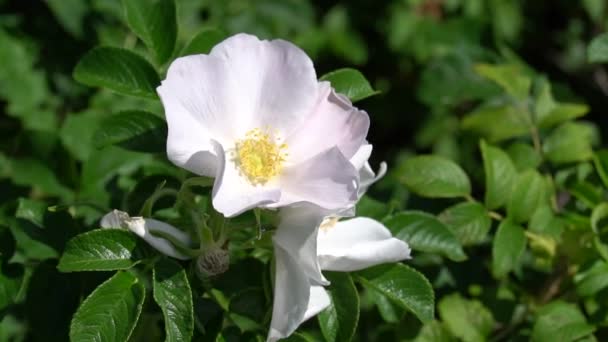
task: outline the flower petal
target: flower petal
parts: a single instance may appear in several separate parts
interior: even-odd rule
[[[366,112],[358,110],[348,101],[338,96],[328,82],[320,82],[319,101],[312,113],[285,142],[289,147],[290,158],[295,163],[306,160],[333,147],[337,146],[346,158],[350,159],[359,149],[364,142],[369,128],[369,117]]]
[[[163,222],[152,219],[145,219],[141,217],[134,217],[125,221],[126,227],[137,235],[144,239],[150,245],[162,253],[171,257],[183,260],[188,260],[190,257],[182,253],[175,248],[172,243],[163,238],[157,237],[152,234],[151,231],[160,231],[170,235],[186,245],[190,245],[193,243],[185,233],[170,225]]]
[[[369,164],[370,163],[365,163],[364,167],[360,171],[360,180],[359,197],[362,197],[369,187],[376,182],[381,179],[385,175],[387,170],[387,166],[386,162],[381,162],[378,171],[376,175]]]
[[[330,297],[325,289],[321,286],[310,286],[310,296],[307,309],[304,315],[303,322],[314,316],[328,307],[331,303]]]
[[[303,321],[308,308],[311,292],[311,286],[304,270],[300,268],[299,263],[289,252],[279,245],[275,244],[275,258],[276,262],[275,273],[275,282],[273,308],[271,324],[267,341],[273,342],[291,335]]]
[[[317,239],[318,227],[329,212],[311,204],[300,204],[289,207],[282,208],[279,214],[280,218],[279,225],[273,239],[275,245],[284,249],[293,259],[297,261],[298,266],[307,275],[312,285],[328,285],[329,283],[322,275],[317,258]]]
[[[99,223],[102,228],[124,228],[124,222],[131,217],[129,217],[128,213],[114,209],[109,213],[103,216]]]
[[[364,143],[350,159],[351,165],[352,163],[355,168],[355,169],[360,170],[365,166],[371,155],[373,147],[372,145],[368,143]]]
[[[169,129],[169,152],[177,151],[186,154],[204,150],[204,142],[213,139],[223,144],[230,144],[253,128],[262,128],[268,126],[285,134],[301,123],[314,107],[318,90],[318,84],[315,71],[311,60],[300,48],[284,40],[261,41],[255,36],[244,34],[237,34],[216,45],[208,55],[195,55],[178,58],[170,65],[166,78],[157,89],[163,103]],[[203,141],[201,149],[192,148]]]
[[[398,261],[410,258],[410,247],[404,242],[391,236],[390,231],[380,223],[370,218],[360,217],[343,221],[330,228],[320,230],[318,236],[318,257],[322,270],[343,271],[355,271],[379,264]]]
[[[286,168],[281,176],[282,193],[281,201],[272,207],[283,206],[298,202],[309,202],[326,209],[335,210],[341,209],[349,206],[356,202],[358,185],[358,172],[344,156],[336,146],[302,163]]]
[[[215,148],[215,152],[218,157],[219,165],[213,188],[213,207],[227,217],[235,216],[245,211],[258,206],[275,203],[280,199],[281,191],[273,185],[253,185],[244,177],[240,175],[237,166],[232,158],[226,153],[218,142],[211,141]]]

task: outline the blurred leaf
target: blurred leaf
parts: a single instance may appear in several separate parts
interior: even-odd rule
[[[332,284],[327,288],[331,301],[330,306],[318,315],[319,324],[325,340],[329,342],[340,341],[351,341],[355,334],[359,318],[359,294],[349,274],[338,272],[325,272],[324,274]]]
[[[214,28],[204,28],[192,38],[192,39],[181,52],[180,55],[182,56],[200,54],[209,54],[212,48],[227,37],[227,34],[221,30]]]
[[[537,118],[538,122],[538,126],[542,128],[548,128],[558,124],[584,116],[589,111],[589,107],[587,105],[579,104],[572,104],[567,103],[563,104],[557,104],[556,107],[549,112],[545,116],[541,118]]]
[[[493,241],[492,250],[492,272],[496,277],[501,278],[505,276],[517,266],[526,246],[526,239],[523,228],[508,219],[504,219],[500,224]]]
[[[445,225],[432,215],[423,212],[415,211],[405,211],[387,218],[383,222],[391,232],[393,236],[402,240],[409,244],[412,249],[429,253],[439,253],[455,261],[464,261],[466,257],[459,242],[454,234]]]
[[[47,204],[43,202],[29,199],[25,198],[19,198],[16,212],[15,217],[27,220],[35,224],[39,227],[44,227],[44,215],[47,209]]]
[[[532,232],[538,233],[543,235],[548,236],[556,240],[559,240],[564,229],[564,225],[561,219],[557,218],[549,205],[545,205],[539,207],[534,213],[530,219],[528,226],[528,230]]]
[[[26,128],[37,129],[54,130],[56,119],[52,112],[39,110],[41,106],[45,103],[50,92],[48,88],[44,73],[40,70],[34,69],[35,59],[35,54],[28,50],[26,43],[6,33],[4,29],[0,28],[0,61],[2,61],[2,68],[0,68],[0,98],[7,100],[6,113],[21,119]]]
[[[80,0],[46,0],[45,2],[49,7],[59,22],[67,32],[78,38],[82,38],[83,34],[83,20],[88,8],[87,3]]]
[[[462,122],[463,129],[476,132],[486,138],[491,142],[498,142],[504,140],[529,134],[529,125],[526,117],[527,113],[521,111],[521,110],[509,105],[503,106],[489,106],[480,108],[465,116]]]
[[[485,57],[486,51],[476,47],[467,49],[461,47],[440,58],[430,61],[422,72],[420,83],[417,92],[417,96],[423,102],[431,107],[450,106],[456,106],[467,101],[477,100],[486,98],[499,92],[499,88],[492,82],[478,76],[473,70],[473,64],[474,60],[479,60]]]
[[[425,322],[434,320],[434,295],[432,287],[428,280],[420,273],[407,265],[401,264],[395,264],[393,265],[382,265],[374,267],[358,272],[358,279],[364,286],[372,288],[378,291],[389,298],[397,304],[413,313],[420,321]]]
[[[232,296],[230,298],[228,309],[231,319],[235,320],[235,324],[243,331],[249,330],[253,330],[261,328],[260,323],[264,321],[268,306],[263,289],[259,287],[251,288],[252,287],[241,290]],[[238,319],[234,316],[238,315]]]
[[[605,149],[595,152],[593,157],[594,163],[596,170],[604,184],[605,187],[608,188],[608,150]]]
[[[91,271],[98,271],[121,270],[130,268],[140,262],[148,253],[145,245],[139,237],[127,230],[115,229],[104,229],[95,230],[78,235],[69,241],[66,246],[65,250],[59,261],[58,269],[62,272]]]
[[[546,198],[545,193],[545,183],[543,177],[535,170],[527,170],[520,174],[517,178],[513,186],[507,207],[507,215],[516,223],[527,221]]]
[[[455,339],[441,322],[434,320],[424,325],[414,340],[414,342],[454,342]]]
[[[154,264],[153,277],[153,296],[155,301],[162,309],[165,322],[166,341],[171,342],[188,341],[192,339],[194,323],[193,314],[193,304],[191,290],[185,270],[176,262],[166,258],[162,258]]]
[[[336,92],[340,93],[348,97],[353,103],[379,93],[373,89],[363,74],[354,69],[348,68],[342,68],[323,75],[320,79],[322,81],[329,81]]]
[[[586,297],[596,296],[598,292],[608,287],[608,264],[604,261],[598,260],[589,267],[581,270],[574,276],[574,282],[576,285],[576,291],[579,296]]]
[[[455,336],[466,342],[486,341],[493,329],[494,323],[494,319],[491,312],[480,302],[476,300],[467,300],[456,293],[443,297],[438,304],[438,310],[441,317],[450,332]]]
[[[111,145],[118,145],[126,149],[142,152],[163,152],[166,150],[167,128],[166,122],[161,118],[153,114],[146,112],[133,110],[119,113],[108,117],[102,121],[100,126],[96,132],[93,139],[97,148],[102,148]]]
[[[604,202],[594,207],[590,219],[591,227],[594,232],[599,235],[603,233],[608,232],[608,202]]]
[[[356,209],[357,216],[373,218],[379,221],[383,220],[389,213],[389,206],[385,203],[374,199],[367,195],[364,196],[357,202]]]
[[[555,129],[544,141],[543,146],[543,150],[548,159],[555,164],[584,161],[592,158],[593,152],[591,144],[593,134],[588,126],[572,122],[567,122]]]
[[[151,98],[157,98],[155,90],[160,83],[159,77],[155,70],[145,59],[134,53],[125,49],[110,47],[98,47],[91,50],[80,59],[73,72],[73,77],[79,82],[89,86],[98,87],[105,87],[123,94]]]
[[[531,145],[524,143],[519,142],[515,142],[508,147],[507,152],[510,158],[518,171],[523,171],[529,169],[535,169],[542,163],[542,159],[538,152]]]
[[[491,227],[491,220],[485,207],[479,203],[475,202],[464,202],[452,206],[446,209],[439,215],[439,219],[454,233],[463,246],[478,244],[484,241],[488,232]]]
[[[532,332],[531,341],[535,342],[554,341],[576,341],[594,332],[595,328],[587,323],[585,317],[581,312],[576,305],[560,301],[555,301],[544,306],[538,311]]]
[[[145,289],[142,283],[133,275],[127,272],[117,272],[114,276],[95,289],[82,303],[74,315],[70,328],[70,340],[74,342],[111,342],[123,342],[128,340],[139,318],[145,296]]]
[[[480,146],[483,162],[485,177],[485,201],[486,205],[490,210],[498,208],[502,206],[507,202],[517,175],[516,170],[510,158],[504,151],[499,148],[488,145],[482,139]]]
[[[12,257],[15,252],[16,246],[16,241],[11,232],[9,228],[1,224],[0,225],[0,265],[4,261],[8,261]]]
[[[133,31],[146,45],[154,54],[158,63],[162,65],[171,57],[175,46],[177,36],[176,9],[174,0],[122,0],[128,25]]]
[[[18,264],[11,264],[0,262],[0,312],[2,312],[4,308],[14,303],[16,299],[22,284],[24,271],[22,266]]]
[[[593,38],[593,39],[590,43],[587,50],[587,59],[589,63],[603,63],[608,62],[608,33],[603,33]]]
[[[469,178],[459,165],[450,160],[438,156],[430,155],[418,156],[407,159],[399,168],[400,174],[399,180],[407,186],[410,190],[423,197],[444,198],[466,196],[470,194],[471,188]]]
[[[602,201],[603,195],[602,189],[591,183],[584,181],[576,181],[572,183],[567,185],[566,188],[570,194],[590,208],[594,207]]]
[[[501,65],[479,64],[475,66],[475,71],[482,76],[495,82],[505,90],[510,95],[519,100],[525,100],[529,95],[531,84],[531,80],[528,76],[524,75],[520,67],[516,65],[508,64]]]
[[[47,165],[39,160],[31,158],[27,158],[25,159],[14,159],[8,161],[8,169],[4,171],[9,174],[3,176],[8,176],[16,185],[30,186],[36,191],[48,195],[61,197],[64,200],[69,201],[72,196],[71,190],[60,183],[51,169],[49,169]]]
[[[98,127],[103,115],[95,111],[90,110],[80,113],[69,114],[63,122],[60,132],[60,136],[62,143],[69,152],[77,159],[81,161],[87,160],[90,155],[93,148],[93,135],[96,131],[90,128]]]

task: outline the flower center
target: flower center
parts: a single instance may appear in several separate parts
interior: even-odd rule
[[[245,138],[236,142],[236,162],[244,176],[254,185],[264,184],[281,172],[283,164],[287,155],[286,150],[288,145],[279,143],[279,139],[275,138],[274,135],[256,128],[246,133]]]

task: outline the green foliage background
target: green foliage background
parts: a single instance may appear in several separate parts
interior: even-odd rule
[[[390,172],[360,203],[357,214],[381,220],[395,235],[411,244],[414,258],[405,265],[382,266],[350,275],[329,273],[332,308],[302,326],[292,341],[526,341],[602,341],[608,339],[608,155],[608,117],[605,112],[608,92],[608,36],[602,36],[608,22],[607,0],[570,1],[462,0],[313,1],[309,0],[177,0],[174,14],[169,1],[103,0],[0,0],[0,213],[0,341],[148,341],[165,340],[236,341],[265,340],[271,302],[269,237],[250,243],[255,230],[250,218],[240,218],[248,228],[234,238],[231,269],[219,278],[199,280],[189,264],[162,259],[127,231],[97,231],[99,217],[114,207],[136,214],[159,185],[176,190],[189,174],[170,165],[164,154],[165,125],[162,108],[153,91],[173,57],[204,52],[230,34],[242,32],[294,41],[313,58],[319,77],[325,75],[372,117],[369,141],[374,144],[373,166],[386,159]],[[161,219],[176,220],[173,203],[164,197],[149,211]],[[94,318],[109,312],[119,325]],[[207,192],[194,192],[203,211]],[[93,253],[109,244],[115,253]],[[169,29],[149,30],[160,20]],[[332,72],[341,68],[358,69],[365,78],[351,70]],[[91,330],[103,332],[97,339],[89,335]]]

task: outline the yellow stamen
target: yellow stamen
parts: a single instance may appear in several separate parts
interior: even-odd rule
[[[236,162],[244,176],[254,185],[264,184],[281,172],[283,164],[287,155],[286,151],[287,145],[278,143],[277,139],[266,131],[262,131],[256,128],[246,133],[245,138],[236,142]]]
[[[330,230],[335,227],[339,220],[339,217],[326,217],[322,222],[320,226],[320,229],[326,232]]]

